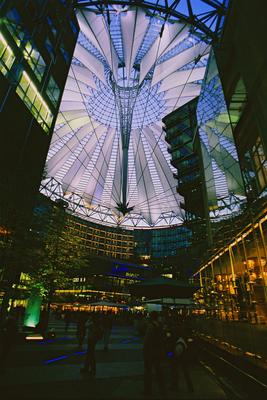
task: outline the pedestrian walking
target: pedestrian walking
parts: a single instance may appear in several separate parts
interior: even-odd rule
[[[65,314],[64,318],[65,326],[65,333],[69,332],[68,331],[69,325],[71,321],[71,316],[69,312],[67,311]]]
[[[99,319],[95,318],[97,317],[93,315],[91,315],[87,321],[86,323],[87,337],[87,350],[84,365],[84,367],[80,369],[82,373],[90,373],[90,375],[95,376],[96,374],[96,363],[95,348],[98,341],[102,338],[103,334],[102,327],[101,327]]]
[[[80,312],[78,317],[77,326],[77,334],[78,344],[79,350],[82,350],[82,348],[84,340],[86,333],[86,324],[87,316],[85,312]]]
[[[150,320],[147,327],[144,338],[143,357],[144,355],[144,395],[152,395],[152,380],[153,372],[155,372],[157,381],[160,394],[163,395],[165,394],[165,383],[163,371],[164,347],[164,338],[162,324],[160,323],[158,313],[153,311],[150,315]]]
[[[180,378],[181,372],[183,375],[186,382],[189,393],[194,391],[193,384],[190,374],[189,369],[189,352],[187,338],[185,333],[185,329],[181,325],[177,325],[175,329],[172,331],[173,343],[173,348],[171,362],[171,390],[178,390],[178,383]]]
[[[105,315],[103,319],[103,336],[104,346],[104,350],[108,350],[109,341],[112,329],[113,322],[113,318],[112,313],[109,313]]]

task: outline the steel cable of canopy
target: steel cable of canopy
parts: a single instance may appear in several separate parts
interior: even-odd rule
[[[199,39],[191,39],[189,32],[179,36],[178,31],[179,23],[170,22],[165,12],[165,24],[162,28],[164,18],[158,17],[151,21],[151,13],[142,11],[146,19],[143,26],[137,23],[143,18],[138,19],[135,7],[130,10],[112,9],[102,4],[101,11],[97,14],[83,8],[84,21],[94,36],[93,41],[82,29],[78,41],[78,47],[71,71],[69,83],[60,108],[61,116],[56,126],[50,156],[61,161],[54,175],[62,187],[70,191],[66,194],[70,197],[83,193],[84,199],[90,199],[91,209],[96,211],[94,217],[111,222],[108,216],[111,212],[120,224],[135,225],[136,221],[145,221],[139,226],[160,226],[164,213],[181,214],[178,196],[174,188],[175,181],[172,175],[167,147],[162,139],[161,118],[173,109],[198,95],[205,64],[193,65],[192,61],[197,54],[201,59],[203,48]],[[130,108],[133,113],[133,124],[130,132],[125,123],[125,133],[132,142],[130,152],[128,181],[123,191],[128,193],[124,204],[131,199],[135,209],[126,216],[117,207],[122,198],[123,164],[122,158],[119,113],[123,119]],[[164,44],[161,47],[162,37],[154,36],[160,19],[162,31],[168,26]],[[143,86],[139,83],[136,94],[129,86],[130,70],[132,83],[146,79]],[[116,81],[118,72],[121,85],[114,94],[111,83]],[[64,152],[60,151],[65,142],[69,158],[61,159]],[[119,58],[124,64],[117,70],[113,68]],[[101,70],[106,71],[104,86],[101,82]],[[84,121],[88,121],[88,133],[83,127]],[[99,212],[103,212],[108,218],[97,216]],[[89,144],[85,142],[92,137],[96,138]],[[99,122],[104,127],[98,129]],[[94,57],[93,65],[89,62]],[[97,143],[96,151],[93,143]],[[77,140],[71,137],[77,135]],[[73,140],[78,144],[73,146]],[[101,69],[96,70],[98,64]],[[168,69],[164,71],[165,65]],[[109,140],[110,145],[105,142]]]
[[[203,114],[200,120],[199,122],[198,120],[198,125],[195,130],[194,136],[194,138],[196,134],[199,126],[201,125],[204,117],[204,114]],[[178,98],[177,101],[173,108],[175,110],[176,105],[179,100]],[[157,197],[158,196],[154,196],[148,200],[150,200],[150,203],[152,199]],[[223,131],[227,129],[227,125],[221,133],[222,136],[223,132]],[[183,90],[181,91],[183,91],[187,82],[186,81],[184,85],[183,86]],[[192,74],[193,70],[190,72],[190,76]],[[137,206],[141,204],[142,203],[138,203]],[[153,150],[155,150],[156,146],[155,146]],[[213,160],[210,160],[210,164],[212,161]],[[209,47],[208,45],[206,49]],[[204,52],[202,53],[205,53],[205,49]],[[182,92],[180,93],[182,94]],[[212,177],[211,179],[213,179]],[[193,140],[194,142],[194,139]]]
[[[148,162],[150,157],[151,159],[155,151],[155,149],[159,146],[157,146],[161,138],[162,135],[162,133],[156,142],[155,146],[152,149],[152,153],[151,153],[149,158],[146,159],[147,161],[145,166],[143,167],[141,176],[140,176],[139,180],[141,180],[143,176],[145,170],[148,166]],[[166,174],[163,167],[162,170],[162,171],[166,179]],[[150,198],[148,196],[146,201],[150,202]],[[137,189],[138,185],[139,181],[138,180],[136,187]],[[157,195],[151,198],[158,197],[158,194],[155,194]],[[137,203],[137,205],[141,205],[143,203]],[[180,96],[177,100],[178,102],[179,100]],[[141,130],[140,128],[140,132],[141,134]],[[178,207],[179,207],[178,203],[177,206]],[[142,135],[138,136],[141,137],[141,136]],[[162,205],[161,208],[162,210]],[[167,21],[167,18],[166,19]],[[156,58],[157,60],[157,57]],[[189,76],[190,78],[190,75]],[[182,92],[181,93],[182,95]],[[138,152],[137,153],[138,155]]]
[[[190,72],[188,77],[186,81],[183,85],[183,88],[179,96],[176,101],[175,105],[173,106],[173,110],[175,110],[178,102],[179,102],[180,99],[188,81],[193,72],[194,68],[190,71]],[[155,151],[158,146],[158,144],[162,136],[164,131],[162,129],[162,132],[159,137],[153,149],[152,148],[152,152],[150,156],[151,157],[152,157]],[[148,167],[148,163],[149,159],[147,157],[147,161],[145,166],[142,172],[143,175],[145,169]],[[203,52],[202,56],[204,55],[206,51],[209,47],[209,45],[208,44]],[[202,123],[200,122],[198,125],[199,125]],[[138,204],[137,202],[137,205],[140,205],[140,203]],[[140,178],[141,180],[141,177]],[[137,183],[138,185],[138,182]]]
[[[122,182],[123,176],[123,162],[121,154],[120,149],[118,149],[119,162],[120,178],[120,182]],[[110,39],[110,43],[111,59],[113,56],[113,54],[111,50],[111,46],[112,38],[110,28],[110,17],[108,8],[106,6],[108,18],[108,30]],[[115,112],[116,126],[118,126],[118,113],[119,115],[118,105],[116,101],[115,102],[115,107],[117,108]],[[121,188],[118,190],[117,186],[113,183],[113,185],[117,194],[117,198],[120,198],[121,196]],[[116,198],[114,198],[112,189],[111,191],[111,195],[113,196],[114,199],[114,202],[116,202]],[[124,82],[124,76],[123,78],[123,84]]]
[[[145,115],[147,106],[149,99],[151,87],[151,83],[148,92],[147,98],[145,106],[145,110],[143,115],[143,119],[141,124],[140,133],[142,129],[143,128]],[[158,58],[158,51],[160,47],[160,40],[158,44],[157,54],[155,58],[155,62],[151,69],[153,70]],[[136,157],[138,156],[138,149],[140,141],[141,135],[139,135],[139,139],[138,141],[137,148],[135,156],[134,163],[134,165],[136,161]],[[160,33],[160,37],[161,39],[162,35],[164,28],[164,23],[163,25]],[[133,109],[137,98],[138,97],[135,97],[134,104],[132,105]],[[136,25],[137,14],[136,12],[135,19],[135,23]],[[123,80],[124,86],[125,88],[125,84],[126,80],[124,78]],[[143,171],[142,170],[141,175],[139,180],[141,179],[143,175]],[[168,16],[166,14],[165,19],[166,21],[168,17]],[[146,194],[146,198],[148,198],[148,196],[147,191]],[[145,191],[146,191],[146,185],[144,185]],[[131,179],[132,178],[129,178],[129,182]],[[139,182],[138,180],[137,184],[137,186]],[[130,97],[130,92],[129,95]],[[135,72],[136,74],[136,71]]]
[[[88,114],[88,116],[93,127],[93,131],[97,139],[98,140],[99,140],[93,124],[92,121],[90,114]],[[76,81],[77,86],[80,88],[80,85],[78,80],[76,77],[75,71],[73,71],[73,75]],[[106,160],[105,155],[101,147],[100,151],[102,153],[105,164],[108,165],[107,161]],[[95,166],[96,171],[98,172],[101,177],[105,180],[101,173],[101,171]],[[62,113],[62,115],[67,125],[71,128],[70,124],[69,123]],[[69,145],[65,144],[64,146],[68,148],[71,152],[73,150],[67,146]],[[77,158],[80,162],[82,164],[86,167],[82,161],[81,161],[78,156]],[[103,188],[104,190],[104,185],[100,183],[100,184]],[[99,203],[101,204],[101,199],[99,199]],[[82,91],[80,90],[81,95],[82,95]],[[119,193],[117,191],[117,193],[119,197]],[[95,196],[93,197],[96,199],[97,199]],[[111,44],[111,40],[110,38],[110,42]],[[111,55],[112,57],[112,53],[111,51]],[[87,155],[89,155],[88,152]],[[84,104],[84,99],[83,102]],[[117,118],[117,113],[116,116]],[[116,191],[116,186],[115,189]],[[111,192],[112,194],[112,189]],[[56,132],[55,133],[56,135]]]
[[[149,100],[150,92],[151,94],[152,81],[156,63],[157,63],[158,55],[160,47],[162,36],[167,18],[167,16],[166,15],[166,19],[162,27],[159,35],[160,39],[158,42],[158,45],[156,53],[155,60],[151,68],[152,72],[153,70],[151,81],[150,79],[150,84],[146,101],[145,106],[143,117],[140,129],[139,129],[141,133],[142,128],[143,129],[146,112]],[[140,157],[139,152],[139,147],[141,139],[141,135],[140,133],[138,140],[138,142],[136,148],[134,160],[134,165],[136,165],[136,161],[137,157]],[[141,169],[141,173],[134,190],[138,190],[138,185],[140,181],[143,177],[145,169]],[[145,184],[143,186],[145,191],[145,195],[146,201],[148,201],[148,197],[147,188]],[[128,202],[130,202],[131,198],[130,196]],[[130,176],[129,181],[131,178]],[[147,211],[150,212],[150,210]]]
[[[123,139],[124,139],[123,135],[130,135],[130,132],[122,132],[123,128],[123,122],[124,121],[120,120],[120,125],[118,123],[118,116],[120,107],[122,107],[119,96],[119,94],[117,97],[114,90],[115,98],[115,105],[118,110],[118,114],[116,113],[117,126],[120,126],[120,130],[121,130],[120,135],[122,143],[122,153],[118,150],[119,155],[120,175],[120,192],[117,197],[119,198],[126,211],[127,205],[126,200],[127,192],[128,170],[128,148],[127,151],[127,160],[125,157],[123,146]],[[108,8],[106,7],[107,16],[108,22],[108,29],[110,40],[110,48],[111,46],[112,37],[110,29],[110,16]],[[123,73],[122,81],[124,91],[126,88],[126,78],[124,68]],[[125,102],[128,103],[128,109],[129,107],[131,93],[128,90],[128,97]],[[134,102],[131,107],[134,108],[137,96],[134,98]],[[120,206],[120,202],[117,202],[117,207],[119,211]],[[125,114],[126,109],[120,111]],[[135,21],[136,25],[137,14],[136,12]],[[135,76],[137,71],[134,71]],[[129,145],[126,144],[127,148]],[[112,51],[111,56],[112,58]],[[126,140],[127,143],[127,137]]]
[[[151,91],[152,85],[152,81],[155,70],[155,67],[157,63],[158,59],[158,55],[160,47],[162,37],[165,25],[166,21],[167,23],[168,15],[165,15],[165,21],[163,25],[159,34],[160,39],[158,43],[158,46],[156,52],[155,60],[151,68],[149,69],[153,71],[152,79],[151,77],[150,85],[146,102],[145,109],[146,110],[148,104],[149,98]],[[138,153],[138,151],[141,138],[141,135],[139,135],[139,141],[138,139],[136,154],[134,160],[134,164]],[[141,124],[140,131],[143,129],[145,116],[145,112],[144,111],[143,119]],[[142,179],[143,175],[143,173],[142,173],[139,180]],[[136,190],[137,188],[138,183],[137,181]],[[131,180],[131,177],[128,179]]]
[[[113,65],[113,52],[111,46],[111,41],[112,43],[111,36],[111,35],[108,36],[110,36],[109,39],[110,52],[111,58],[111,65]],[[105,155],[102,149],[102,146],[101,148],[101,152],[103,156],[105,162],[108,167],[108,164],[106,160]],[[116,187],[117,186],[114,186],[116,192],[119,197],[119,193]],[[110,27],[108,23],[108,28],[109,34],[110,34]],[[117,112],[115,112],[115,116],[117,120]],[[91,118],[89,113],[88,112],[89,118]],[[112,193],[112,188],[110,188],[111,190],[111,195]],[[89,22],[86,19],[87,23]],[[103,180],[105,180],[104,177]],[[105,19],[104,21],[106,22]],[[116,106],[116,103],[115,104]]]
[[[131,93],[132,92],[128,91],[128,95],[126,99],[126,104],[128,104],[128,110],[124,102],[124,108],[121,103],[120,96],[120,91],[116,97],[116,83],[114,83],[113,87],[115,98],[115,107],[117,107],[116,118],[117,126],[120,126],[120,136],[122,144],[122,157],[121,154],[120,149],[118,149],[119,156],[120,176],[120,193],[116,188],[116,191],[121,202],[121,204],[126,211],[127,206],[126,201],[127,191],[128,169],[128,150],[129,144],[126,143],[130,141],[126,137],[130,135],[130,132],[125,131],[124,122],[122,117],[128,112],[130,112],[129,107],[131,97]],[[112,61],[113,54],[111,49],[111,45],[112,37],[110,29],[110,17],[109,10],[106,6],[105,10],[107,14],[107,23],[105,19],[104,19],[108,29],[109,35],[110,40],[109,40],[111,59]],[[123,88],[124,92],[126,88],[126,81],[125,72],[123,68],[123,75],[122,80]],[[135,96],[133,105],[131,105],[133,110],[137,96]],[[117,202],[117,207],[119,211],[120,206],[120,202]],[[118,113],[120,116],[120,122],[118,125]],[[135,23],[136,23],[137,14],[136,12]],[[113,62],[111,61],[111,62],[113,66]],[[125,152],[127,153],[125,157]],[[133,72],[136,74],[136,71]],[[126,142],[125,144],[122,142]],[[125,95],[124,98],[125,101]]]
[[[98,179],[98,184],[104,189],[106,184],[107,186],[109,186],[106,181],[101,172],[97,167],[98,166],[94,166],[95,169],[99,174],[105,183],[105,184],[102,184]],[[79,81],[76,76],[76,74],[72,66],[71,65],[72,72],[73,70],[73,75],[76,82],[77,86],[80,90],[80,93],[83,99],[83,97],[82,92]],[[97,141],[99,141],[99,138],[94,127],[94,124],[92,123],[92,119],[89,113],[88,112],[88,116],[91,124],[93,128],[93,132],[96,137]],[[108,162],[107,161],[104,153],[102,148],[101,146],[100,150],[103,156],[103,159],[106,165],[107,166],[108,166]],[[63,113],[61,114],[67,125],[72,129],[67,119],[65,118]],[[79,158],[78,156],[77,159],[86,169],[87,166]],[[72,149],[68,147],[68,146],[65,142],[64,146],[68,148],[71,152],[72,150]],[[89,156],[88,152],[83,148],[83,149],[86,153],[88,157]],[[101,198],[99,198],[99,204],[101,204]],[[94,197],[97,201],[97,197],[95,195]],[[84,100],[84,98],[82,102],[85,104]],[[56,134],[56,131],[53,133]]]
[[[86,7],[101,12],[103,5],[110,6],[117,5],[121,7],[137,6],[145,9],[164,14],[169,13],[172,17],[184,22],[193,26],[195,30],[202,32],[206,36],[214,42],[218,41],[218,36],[220,32],[224,18],[226,14],[229,0],[198,0],[200,1],[192,0],[157,0],[155,1],[135,0],[77,0],[73,3],[77,8]],[[199,11],[200,5],[204,11]],[[210,21],[210,19],[215,19],[215,21]],[[214,22],[215,24],[214,30],[213,28]]]
[[[89,119],[91,124],[93,128],[93,130],[92,130],[97,140],[98,142],[99,140],[99,138],[94,127],[94,124],[92,123],[92,119],[90,116],[90,114],[88,114]],[[69,126],[71,130],[72,128],[69,122],[62,113],[61,115],[68,126]],[[104,182],[105,180],[103,176],[102,177],[101,171],[96,167],[98,166],[94,166],[94,167],[99,174],[103,179]],[[77,157],[77,159],[85,168],[86,169],[87,168],[87,164],[83,164],[85,163]],[[104,162],[105,162],[107,166],[108,164],[106,160],[105,157],[101,147],[100,151],[102,151]],[[79,88],[79,83],[77,79],[76,78],[74,70],[73,73],[77,85]],[[72,150],[65,142],[64,146],[70,150],[71,153],[72,151]],[[98,182],[103,188],[103,190],[105,186],[102,183],[98,181]],[[89,158],[90,154],[83,148]],[[99,202],[101,205],[101,198],[99,198]],[[98,198],[94,196],[95,200],[96,199]],[[82,143],[78,140],[80,144]],[[53,133],[56,134],[56,132]],[[72,65],[71,68],[72,70]],[[76,138],[77,140],[77,135]]]
[[[122,166],[122,172],[121,170],[122,175],[121,179],[122,185],[122,199],[121,204],[118,204],[118,211],[121,208],[122,213],[126,212],[133,209],[132,207],[128,207],[130,199],[126,198],[127,194],[127,182],[131,182],[131,177],[128,177],[128,148],[127,153]],[[151,88],[151,82],[148,91],[144,109],[143,118],[141,124],[141,128],[143,128],[144,121],[148,104]],[[137,21],[138,17],[138,10],[137,8],[135,15],[134,25],[132,33],[133,39],[136,32]],[[138,154],[138,149],[140,141],[141,136],[140,134],[138,141],[133,164],[136,165],[136,158]],[[133,104],[131,106],[132,110],[125,110],[133,113],[138,95],[138,91],[135,96]],[[131,60],[133,52],[133,40],[132,40],[130,60]],[[132,127],[129,127],[130,131],[128,133],[129,137],[128,142],[128,146],[129,148],[130,135]],[[126,79],[123,79],[124,89],[126,88]],[[134,72],[135,76],[137,76],[137,72],[135,69]],[[131,96],[131,92],[128,90],[129,97]],[[164,24],[162,27],[161,34],[164,29]],[[160,41],[159,40],[158,49],[160,45]],[[157,57],[156,55],[155,60],[156,64]],[[155,66],[152,66],[152,70],[153,68]],[[119,128],[122,129],[122,127]],[[167,15],[166,18],[167,20]],[[123,72],[124,74],[124,69]],[[129,81],[129,76],[128,79]],[[146,191],[146,186],[145,189]]]
[[[97,141],[99,141],[99,137],[97,135],[96,130],[93,123],[92,124],[92,120],[89,114],[88,115],[89,119],[91,124],[93,128],[93,130],[92,130],[96,137]],[[65,117],[63,113],[61,113],[61,115],[63,118],[65,122],[70,128],[72,131],[72,128],[69,122]],[[79,159],[79,155],[76,160],[80,160],[79,161],[85,168],[87,167],[82,160]],[[79,88],[79,82],[76,78],[74,70],[73,72],[73,75],[75,79],[77,85]],[[104,180],[103,176],[102,176],[100,171],[98,170],[96,166],[94,167],[103,179]],[[72,149],[65,143],[64,146],[70,150],[71,153]],[[83,149],[86,153],[88,157],[89,155],[89,154],[84,148]],[[106,164],[107,165],[109,164],[106,162],[104,154],[103,153],[104,160]],[[80,144],[82,143],[77,138],[77,136],[76,135],[76,138]],[[55,130],[54,135],[57,135],[57,133]],[[73,71],[73,67],[71,65],[71,68]],[[80,92],[82,96],[82,91],[80,91]],[[103,187],[105,186],[103,185],[102,185]],[[100,201],[102,200],[100,199],[99,199]],[[60,137],[59,138],[60,140]],[[100,184],[101,186],[101,183]]]

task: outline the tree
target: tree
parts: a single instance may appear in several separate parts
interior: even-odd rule
[[[6,208],[4,213],[2,208],[0,218],[0,283],[0,287],[4,292],[1,307],[1,314],[0,319],[4,320],[6,316],[10,299],[12,296],[12,291],[13,285],[19,281],[19,277],[26,264],[27,243],[29,227],[29,217],[28,213],[22,213],[19,208],[10,208],[8,211]]]
[[[38,191],[39,183],[32,185],[32,180],[33,176],[29,176],[29,171],[25,172],[20,164],[20,169],[18,166],[7,175],[9,176],[2,175],[0,179],[0,289],[4,291],[4,295],[1,304],[0,323],[5,319],[9,305],[10,300],[14,295],[13,290],[14,284],[18,283],[21,274],[31,263],[31,256],[30,245],[32,242],[30,227],[34,205]],[[39,179],[36,175],[36,171],[33,171],[34,181]],[[43,178],[46,178],[46,169],[43,170]],[[18,201],[18,193],[20,194]]]
[[[44,296],[47,302],[47,311],[49,312],[51,301],[56,289],[68,287],[72,283],[72,278],[80,272],[83,267],[85,267],[88,261],[86,253],[86,249],[81,238],[74,234],[73,227],[72,217],[68,215],[65,209],[65,203],[62,201],[47,207],[36,207],[30,234],[31,238],[28,247],[30,263],[28,273],[33,286],[39,285],[43,286]]]

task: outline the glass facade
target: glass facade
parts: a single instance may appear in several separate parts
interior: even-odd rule
[[[43,172],[44,164],[60,100],[67,76],[69,65],[64,60],[57,46],[66,40],[68,52],[72,55],[78,35],[73,33],[74,25],[78,26],[74,10],[70,1],[65,2],[45,0],[41,1],[30,0],[24,1],[8,0],[0,2],[0,107],[1,113],[0,158],[0,234],[1,238],[0,261],[0,288],[6,290],[8,284],[11,290],[12,283],[17,281],[19,272],[24,268],[22,257],[16,257],[16,263],[12,255],[17,253],[17,247],[23,247],[19,242],[18,238],[27,237],[32,211]],[[45,38],[53,36],[47,21],[46,16],[52,12],[54,21],[60,16],[60,22],[57,36],[53,44],[59,56],[51,60],[45,46]],[[69,24],[72,19],[73,27]]]
[[[57,17],[44,16],[40,24],[35,24],[34,21],[29,21],[24,9],[20,8],[18,3],[11,1],[2,7],[0,43],[0,70],[6,77],[9,81],[11,86],[16,88],[16,92],[29,110],[35,119],[47,134],[50,134],[59,103],[65,81],[64,77],[67,73],[70,62],[70,55],[73,50],[78,28],[73,20],[74,13],[64,17],[64,8],[66,14],[69,4],[61,5],[55,4],[55,7],[60,9],[62,16],[59,11]],[[38,11],[44,13],[49,12],[48,2],[43,2],[42,7],[37,3],[29,2],[27,9],[32,11],[33,14]],[[57,68],[62,63],[64,63],[64,74],[60,74]],[[63,30],[66,34],[69,28],[70,34],[70,41],[62,34]],[[62,58],[56,58],[58,53]],[[75,26],[76,32],[72,33]]]
[[[222,318],[229,318],[234,320],[243,319],[249,320],[255,318],[267,320],[267,300],[266,293],[267,280],[266,257],[266,242],[267,226],[266,222],[267,218],[264,214],[257,221],[254,225],[250,224],[244,232],[236,237],[236,239],[218,253],[206,264],[199,270],[198,274],[203,290],[203,300],[210,309],[211,313],[218,314]]]
[[[232,211],[236,210],[236,204],[232,204],[232,196],[236,197],[240,201],[245,198],[245,193],[243,181],[239,164],[239,160],[233,135],[232,127],[224,96],[223,90],[217,66],[215,55],[211,51],[207,70],[199,98],[197,109],[197,117],[204,170],[208,207],[211,217],[218,217],[221,215],[231,215]]]
[[[0,54],[1,72],[9,79],[11,84],[17,87],[16,92],[30,111],[33,116],[42,127],[46,133],[49,133],[54,119],[54,108],[48,105],[49,100],[42,94],[42,89],[40,84],[43,83],[47,69],[47,64],[34,43],[34,41],[29,39],[30,33],[24,26],[22,18],[19,12],[16,8],[10,8],[2,22],[0,38],[1,46]]]
[[[177,170],[176,176],[177,182],[177,191],[184,197],[183,207],[185,210],[185,217],[186,221],[190,220],[203,218],[205,213],[204,206],[204,195],[202,159],[200,149],[196,112],[196,108],[198,103],[198,97],[181,107],[163,119],[165,125],[164,129],[166,133],[165,139],[170,145],[168,150],[172,158],[171,163]]]
[[[59,87],[52,76],[49,79],[47,86],[46,92],[48,96],[56,108],[60,97],[61,92]]]
[[[267,74],[263,66],[265,62],[264,54],[261,50],[264,46],[265,17],[260,2],[251,7],[251,1],[243,1],[241,10],[239,2],[233,2],[220,46],[214,50],[220,74],[220,78],[214,87],[207,91],[207,113],[198,113],[198,118],[204,117],[201,132],[206,150],[211,170],[209,175],[206,165],[206,179],[209,186],[209,199],[215,198],[221,189],[225,191],[226,197],[233,189],[236,207],[231,207],[227,201],[229,211],[224,220],[222,216],[222,209],[218,203],[212,213],[210,204],[210,216],[216,215],[216,207],[221,208],[219,220],[213,244],[200,263],[195,276],[202,287],[195,297],[197,305],[196,317],[193,324],[201,339],[230,356],[232,360],[241,360],[248,368],[256,366],[266,368],[267,353],[266,348],[267,298],[267,251],[266,154],[266,90]],[[240,187],[240,171],[244,185],[245,202]],[[220,160],[225,160],[228,173],[220,167]],[[225,140],[234,161],[227,157]],[[223,96],[218,95],[216,104],[213,97],[217,89]],[[218,117],[213,121],[214,110],[218,107]],[[204,83],[213,81],[212,76],[209,80],[208,73]],[[228,116],[220,113],[219,108],[228,112]],[[214,82],[216,82],[216,66],[214,66]],[[218,171],[215,175],[214,160],[217,165]],[[208,113],[210,106],[211,112],[211,122]],[[237,160],[240,168],[234,168]],[[261,23],[256,16],[262,15]],[[232,150],[234,142],[236,150]],[[217,146],[218,152],[213,151]],[[247,30],[249,23],[251,28]]]
[[[37,80],[41,81],[44,75],[46,67],[46,64],[43,58],[39,52],[36,48],[34,48],[32,43],[28,42],[25,46],[24,53],[24,57],[27,61],[33,72]]]
[[[16,90],[17,93],[23,101],[24,103],[31,112],[37,121],[43,128],[48,133],[53,121],[53,115],[50,109],[46,103],[43,99],[34,83],[31,80],[28,74],[24,71],[23,71]]]
[[[70,229],[72,233],[82,239],[87,250],[89,254],[105,257],[114,258],[125,259],[130,259],[133,255],[134,249],[134,245],[133,234],[128,231],[117,231],[111,228],[106,228],[99,226],[95,226],[91,225],[84,221],[71,218],[70,221]]]
[[[254,198],[258,195],[266,191],[267,183],[267,158],[263,146],[261,137],[257,136],[255,141],[252,142],[250,146],[246,149],[245,153],[241,162],[242,170],[247,193],[250,198]]]
[[[141,230],[135,230],[134,232],[135,248],[134,252],[137,257],[144,260],[161,258],[173,256],[178,256],[180,249],[185,249],[189,247],[191,242],[191,231],[185,227],[178,227],[180,226],[163,229]]]
[[[5,76],[7,73],[11,68],[15,60],[15,56],[11,48],[8,44],[1,32],[0,35],[0,70]]]

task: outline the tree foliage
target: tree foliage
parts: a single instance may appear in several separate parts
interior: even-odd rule
[[[67,288],[71,283],[74,276],[78,274],[81,270],[88,262],[86,254],[86,250],[81,238],[74,234],[72,218],[67,214],[64,208],[64,204],[60,203],[51,207],[37,208],[35,210],[31,231],[31,235],[29,249],[29,274],[33,285],[38,283],[42,285],[47,295],[52,296],[55,290],[61,288]]]

